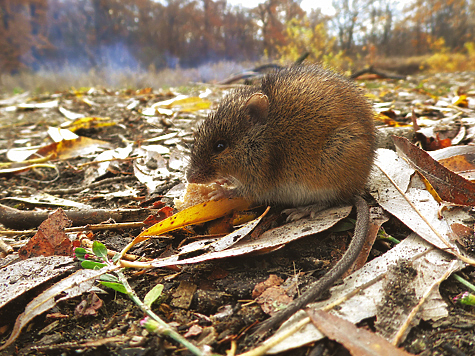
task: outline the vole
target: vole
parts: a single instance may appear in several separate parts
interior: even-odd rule
[[[360,89],[347,78],[316,65],[301,65],[278,70],[264,76],[260,84],[236,89],[226,96],[215,111],[198,127],[190,154],[190,162],[186,173],[188,181],[194,183],[207,183],[223,180],[231,182],[235,187],[229,194],[242,196],[255,203],[281,205],[293,207],[311,206],[302,210],[304,215],[311,211],[343,203],[354,202],[357,208],[357,221],[354,238],[343,258],[322,278],[291,305],[264,323],[259,330],[263,332],[281,322],[326,291],[353,263],[359,254],[366,237],[369,220],[369,208],[365,200],[361,197],[372,166],[375,149],[375,132],[372,108]]]

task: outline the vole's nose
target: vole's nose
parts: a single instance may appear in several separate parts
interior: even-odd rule
[[[190,170],[187,170],[185,175],[186,177],[187,182],[190,183],[196,183],[196,177],[194,177],[192,173],[191,174]]]

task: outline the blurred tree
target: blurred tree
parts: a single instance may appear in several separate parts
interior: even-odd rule
[[[354,44],[354,34],[360,30],[364,23],[362,13],[364,13],[363,9],[371,5],[374,0],[371,0],[364,2],[360,0],[333,0],[331,5],[336,9],[336,13],[333,19],[338,34],[339,48],[351,54]]]
[[[319,22],[314,27],[310,27],[308,18],[300,21],[294,18],[289,21],[286,27],[286,32],[287,44],[282,46],[277,46],[280,58],[282,63],[293,63],[304,53],[309,52],[312,61],[321,63],[326,66],[343,69],[348,69],[351,64],[351,60],[344,55],[343,51],[339,50],[333,51],[335,48],[336,38],[328,34],[325,22]]]
[[[274,0],[268,0],[263,3],[259,4],[254,11],[256,15],[261,28],[261,32],[262,38],[264,55],[270,58],[275,58],[278,54],[277,46],[278,47],[286,44],[285,30],[286,23],[288,23],[291,19],[302,20],[305,14],[305,13],[300,6],[301,0],[286,0],[282,1]]]
[[[391,48],[391,38],[393,30],[395,13],[396,11],[395,7],[397,3],[393,0],[381,0],[377,1],[373,1],[368,9],[369,13],[369,26],[365,41],[368,46],[376,48],[379,54],[390,55]]]
[[[241,61],[246,60],[256,60],[260,58],[262,53],[261,41],[258,34],[259,30],[259,27],[255,18],[250,11],[246,10],[239,6],[228,7],[224,17],[225,26],[223,26],[224,55],[224,59]]]
[[[473,0],[470,7],[468,0],[415,0],[406,10],[407,15],[406,19],[408,27],[412,27],[413,37],[412,44],[415,49],[417,54],[426,53],[430,50],[430,44],[435,40],[439,38],[443,38],[446,46],[451,49],[455,49],[459,50],[463,48],[465,42],[473,40],[473,17],[475,14],[473,11]]]
[[[37,67],[36,60],[43,55],[44,51],[51,47],[47,37],[47,25],[45,19],[48,6],[48,0],[0,0],[0,64],[1,72],[14,72],[21,69]]]
[[[397,0],[332,0],[336,13],[332,16],[324,15],[318,9],[305,14],[300,5],[302,0],[267,0],[252,9],[227,4],[225,0],[0,0],[0,65],[3,72],[44,68],[56,70],[67,65],[81,69],[100,68],[132,68],[192,67],[209,61],[230,60],[255,60],[266,56],[271,59],[298,57],[304,50],[310,50],[318,61],[330,54],[335,61],[340,53],[372,59],[379,55],[392,56],[427,54],[438,50],[435,44],[441,37],[444,41],[444,53],[448,56],[453,51],[468,52],[466,43],[475,42],[475,0],[411,0],[403,11]]]

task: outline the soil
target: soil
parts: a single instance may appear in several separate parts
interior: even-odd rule
[[[162,283],[164,288],[160,301],[152,306],[153,311],[184,335],[194,324],[203,329],[200,335],[188,337],[198,343],[208,340],[213,352],[223,355],[230,349],[232,339],[237,342],[239,353],[256,346],[249,337],[251,328],[267,317],[258,304],[252,302],[252,292],[256,285],[274,274],[285,280],[299,272],[305,272],[300,285],[301,289],[324,274],[342,256],[352,233],[344,232],[326,232],[300,239],[272,253],[255,256],[240,256],[182,267],[179,273],[175,269],[127,270],[126,274],[130,284],[141,300],[155,284]],[[24,329],[12,348],[0,354],[66,355],[80,353],[84,355],[184,355],[188,354],[181,346],[167,338],[148,333],[139,325],[144,313],[125,295],[102,286],[96,293],[103,303],[96,315],[75,317],[75,309],[89,294],[63,301],[53,308],[37,317]],[[114,125],[81,129],[75,133],[81,136],[107,141],[114,147],[125,147],[132,141],[138,146],[155,137],[177,132],[178,136],[161,143],[170,149],[170,155],[185,156],[197,123],[206,115],[206,110],[174,113],[172,117],[162,115],[144,116],[141,111],[155,103],[176,96],[171,91],[153,90],[111,92],[96,87],[94,91],[80,93],[72,91],[30,97],[30,102],[59,100],[62,108],[91,117],[109,118]],[[474,308],[454,303],[452,298],[464,291],[464,287],[452,278],[442,284],[441,294],[449,306],[449,316],[436,322],[422,322],[412,329],[402,347],[410,353],[421,355],[469,355],[475,353]],[[62,198],[88,204],[94,208],[109,209],[144,208],[160,200],[173,207],[173,199],[162,196],[183,180],[183,169],[168,168],[170,174],[154,192],[149,192],[146,185],[135,178],[133,160],[120,160],[94,181],[126,176],[131,180],[111,182],[68,194],[61,194]],[[13,198],[30,197],[33,193],[83,187],[88,173],[81,165],[90,163],[96,155],[88,154],[52,162],[60,173],[47,168],[35,168],[19,174],[0,174],[0,204],[24,210],[56,210],[55,206],[42,206]],[[366,88],[383,100],[394,101],[396,121],[406,122],[416,100],[428,102],[432,95],[444,95],[458,83],[463,82],[475,89],[473,72],[455,75],[416,77],[403,81],[366,82]],[[44,145],[50,143],[45,130],[50,126],[57,127],[66,120],[57,108],[8,111],[4,105],[0,109],[0,160],[7,163],[7,150],[17,147]],[[168,239],[151,239],[133,249],[129,253],[155,258],[178,247],[190,234],[180,231],[169,235]],[[119,251],[141,232],[140,228],[95,231],[92,238],[103,243],[111,250]],[[326,339],[311,345],[287,352],[282,355],[349,355],[348,351],[339,343]],[[24,307],[34,296],[29,293],[9,304],[7,319],[0,317],[0,338],[2,343],[9,337],[15,317],[24,311]],[[383,226],[387,233],[402,239],[411,232],[393,218]],[[188,306],[176,306],[177,290],[188,286],[195,290]],[[379,256],[390,248],[391,244],[376,242],[369,259]],[[192,86],[182,90],[192,97],[204,92],[203,86]],[[223,89],[213,87],[210,99],[215,104],[223,94]],[[360,326],[374,331],[375,320],[364,320]],[[467,268],[462,272],[473,284],[473,268]],[[136,194],[119,196],[113,193],[133,189]],[[394,293],[391,303],[403,303],[403,298]],[[25,242],[25,235],[17,234],[13,240]],[[426,91],[414,90],[420,83],[424,83]],[[55,281],[33,291],[38,294]],[[410,93],[409,98],[397,94],[402,91]],[[139,103],[132,109],[126,107],[135,101]]]

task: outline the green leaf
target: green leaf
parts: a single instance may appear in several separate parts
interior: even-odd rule
[[[120,258],[120,253],[116,253],[112,258],[112,262],[114,263],[118,261]]]
[[[75,249],[75,255],[77,259],[81,261],[85,260],[85,255],[88,253],[86,249],[79,247]]]
[[[94,240],[92,249],[94,254],[98,257],[104,259],[102,260],[107,260],[107,248],[101,243],[97,241],[95,241]]]
[[[100,280],[106,282],[112,282],[116,283],[120,280],[115,276],[110,274],[104,274],[100,276]]]
[[[110,282],[100,281],[101,284],[112,289],[121,293],[129,295],[126,289],[123,284],[119,283]]]
[[[81,264],[82,268],[87,269],[98,270],[108,265],[105,264],[89,260],[85,260],[81,262]]]
[[[164,286],[162,284],[158,284],[148,292],[144,298],[144,304],[148,306],[149,307],[159,298],[163,290]]]

